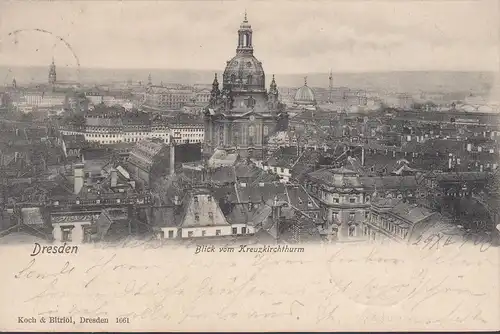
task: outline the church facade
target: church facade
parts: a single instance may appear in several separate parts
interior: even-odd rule
[[[273,75],[269,90],[265,87],[265,74],[261,62],[253,56],[252,30],[245,13],[245,17],[238,31],[238,44],[235,57],[228,61],[222,79],[222,90],[216,74],[213,82],[209,105],[204,111],[205,135],[203,154],[210,157],[218,148],[230,152],[235,152],[244,157],[262,158],[268,149],[268,138],[276,132],[286,130],[288,123],[288,115],[284,108],[284,104],[280,103],[278,89]]]

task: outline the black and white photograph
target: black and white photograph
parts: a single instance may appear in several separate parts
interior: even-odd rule
[[[495,0],[433,1],[0,1],[0,250],[5,266],[0,270],[1,300],[0,330],[93,332],[150,331],[353,331],[498,330],[500,326],[499,254],[500,238],[500,2]]]

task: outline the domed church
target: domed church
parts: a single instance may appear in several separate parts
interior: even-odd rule
[[[274,132],[286,130],[288,123],[288,115],[285,110],[284,104],[280,103],[277,86],[273,75],[269,90],[265,86],[265,73],[261,63],[254,55],[252,36],[252,29],[245,12],[245,17],[238,31],[238,36],[236,54],[227,64],[223,74],[222,83],[222,89],[220,89],[216,73],[212,86],[210,102],[204,113],[205,126],[204,155],[211,156],[217,148],[237,153],[244,157],[262,158],[267,151],[268,144],[267,140]]]
[[[304,80],[304,86],[298,89],[295,95],[294,100],[294,104],[300,106],[309,107],[313,107],[317,104],[313,90],[307,85],[307,77],[305,77]]]

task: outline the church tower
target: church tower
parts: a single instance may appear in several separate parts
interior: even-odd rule
[[[50,85],[54,85],[56,82],[56,67],[54,61],[54,59],[52,59],[52,62],[49,68],[49,70],[48,81]]]
[[[223,73],[222,82],[222,89],[219,89],[219,82],[216,74],[213,81],[209,106],[205,110],[204,114],[205,124],[205,137],[203,151],[205,155],[210,156],[219,148],[229,152],[235,152],[244,157],[262,158],[267,150],[267,141],[269,136],[287,126],[288,122],[288,116],[283,105],[279,102],[276,82],[273,77],[269,91],[266,89],[265,74],[262,64],[254,55],[253,32],[245,11],[245,16],[237,32],[237,42],[236,55],[230,60],[226,62],[226,67]]]
[[[275,76],[273,75],[268,94],[269,108],[274,110],[278,109],[279,98],[279,94],[275,80]]]

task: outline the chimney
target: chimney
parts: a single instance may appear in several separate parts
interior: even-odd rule
[[[275,196],[274,199],[272,209],[272,217],[273,221],[277,221],[280,219],[281,215],[281,207],[278,203],[277,196]]]
[[[79,194],[83,186],[84,180],[84,170],[83,172],[84,165],[82,164],[75,164],[74,167],[74,190],[75,194]]]
[[[361,161],[361,165],[364,166],[365,164],[365,149],[366,148],[362,147]]]
[[[170,147],[170,174],[172,177],[175,173],[175,146],[171,140]]]
[[[111,187],[116,187],[117,185],[117,173],[116,169],[113,168],[111,171]]]

